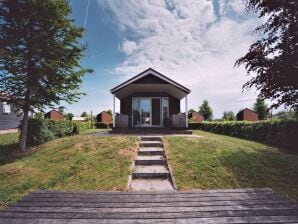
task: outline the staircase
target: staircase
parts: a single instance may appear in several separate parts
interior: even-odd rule
[[[165,191],[174,190],[171,176],[164,151],[163,145],[161,137],[149,136],[140,137],[139,149],[137,157],[134,163],[133,171],[131,177],[130,188],[137,191],[140,190],[154,191],[154,190],[158,191],[167,190]]]

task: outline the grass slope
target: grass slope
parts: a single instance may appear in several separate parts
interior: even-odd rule
[[[194,131],[194,133],[203,137],[197,138],[169,137],[165,138],[169,163],[173,170],[173,174],[178,188],[184,190],[197,188],[202,189],[246,188],[256,188],[269,187],[288,196],[297,200],[298,196],[298,155],[293,155],[281,153],[277,149],[261,144],[236,138],[199,131]]]
[[[2,160],[0,167],[0,208],[17,200],[29,192],[38,189],[63,190],[126,190],[128,176],[130,173],[130,168],[132,158],[137,147],[137,138],[113,137],[98,137],[84,135],[80,136],[75,136],[57,139],[42,145],[35,149],[30,153],[18,155],[11,154],[8,160]],[[6,154],[6,150],[1,146],[0,154]]]

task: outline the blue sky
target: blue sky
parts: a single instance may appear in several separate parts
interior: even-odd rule
[[[244,68],[233,68],[235,60],[244,55],[256,37],[252,35],[252,31],[260,22],[256,15],[247,14],[241,0],[144,0],[89,0],[88,14],[87,12],[88,0],[71,0],[72,14],[77,26],[85,26],[86,32],[83,41],[87,46],[86,56],[81,60],[83,65],[94,69],[94,73],[83,78],[82,90],[88,95],[81,97],[80,101],[71,105],[65,104],[68,111],[78,115],[84,111],[97,113],[112,107],[112,97],[109,90],[126,79],[137,74],[149,67],[153,68],[186,86],[192,90],[189,100],[189,108],[197,109],[204,99],[208,99],[214,111],[214,115],[218,118],[222,116],[223,111],[232,111],[236,112],[245,107],[252,107],[257,94],[254,90],[242,93],[242,85],[250,78],[245,75]],[[119,102],[116,108],[119,109]]]

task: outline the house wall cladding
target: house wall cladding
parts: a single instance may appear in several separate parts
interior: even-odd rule
[[[101,113],[97,115],[97,122],[107,123],[111,123],[112,121],[112,116],[106,112],[104,111],[102,112]]]
[[[64,116],[58,112],[54,110],[51,111],[45,114],[45,118],[48,118],[54,120],[60,120],[64,119]]]
[[[237,114],[237,120],[242,121],[240,120],[253,121],[258,121],[258,114],[253,111],[249,109],[245,109],[241,111]]]
[[[0,130],[2,130],[15,129],[19,127],[22,118],[20,117],[22,116],[18,116],[15,112],[11,111],[10,113],[3,113],[3,104],[4,103],[0,102]]]

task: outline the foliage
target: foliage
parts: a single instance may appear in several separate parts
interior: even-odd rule
[[[107,129],[112,128],[112,123],[107,124],[107,123],[100,122],[96,122],[95,125],[96,128],[101,129]]]
[[[190,129],[196,129],[213,132],[219,134],[227,135],[246,139],[260,142],[281,147],[284,148],[297,151],[298,139],[298,121],[277,121],[273,120],[271,121],[266,121],[250,122],[246,121],[224,122],[212,122],[194,123],[190,123],[189,126]]]
[[[168,137],[164,139],[168,161],[172,169],[175,180],[179,190],[204,189],[225,189],[248,188],[270,188],[287,196],[294,199],[298,199],[298,166],[298,155],[288,154],[280,152],[277,148],[251,141],[195,130],[192,134],[202,136],[197,138],[173,137]]]
[[[137,149],[136,138],[128,137],[104,137],[85,135],[77,135],[51,141],[34,148],[34,150],[25,154],[18,154],[7,163],[0,165],[0,208],[11,204],[30,192],[40,189],[47,190],[52,190],[101,191],[122,191],[127,190],[127,178],[131,171],[130,169],[131,161],[135,155],[135,150]],[[0,151],[0,158],[2,155],[2,151]],[[1,147],[1,139],[0,141],[0,149]]]
[[[192,113],[197,111],[193,110],[195,109],[189,109],[188,112],[188,119],[191,119],[192,117]]]
[[[58,104],[63,100],[69,103],[75,102],[81,94],[78,90],[83,76],[92,70],[81,67],[80,60],[84,53],[84,48],[80,43],[80,39],[83,35],[83,28],[74,27],[74,21],[70,19],[71,9],[68,1],[62,0],[50,0],[36,1],[30,0],[26,1],[22,0],[2,0],[0,3],[0,68],[0,92],[5,93],[0,95],[0,100],[4,99],[15,108],[22,111],[24,116],[22,121],[20,141],[20,150],[25,151],[29,111],[35,109],[41,110],[46,107],[51,107]]]
[[[68,120],[62,120],[56,121],[48,119],[30,119],[28,123],[28,138],[27,145],[29,146],[38,145],[56,138],[61,138],[59,137],[74,135],[91,128],[91,123],[89,122],[76,122]]]
[[[204,118],[204,120],[211,120],[213,115],[212,108],[210,106],[208,101],[206,100],[204,100],[202,104],[199,108],[199,112]]]
[[[39,119],[44,119],[44,113],[42,112],[38,112],[34,114],[34,118]]]
[[[64,117],[68,120],[73,120],[71,119],[75,116],[74,115],[73,113],[67,113],[63,115],[65,116]]]
[[[265,101],[260,98],[257,98],[253,108],[254,110],[258,115],[259,120],[263,120],[267,118],[269,110],[268,109],[267,104],[266,106]]]
[[[226,110],[223,114],[223,115],[222,119],[226,121],[231,121],[236,120],[235,115],[232,111],[226,112]]]
[[[87,112],[83,112],[81,115],[81,117],[88,117],[88,113]]]
[[[236,61],[236,66],[244,64],[248,75],[254,75],[251,80],[246,83],[242,88],[250,88],[254,86],[260,91],[259,96],[263,99],[270,99],[276,102],[271,106],[276,108],[281,105],[298,108],[298,68],[297,64],[298,58],[298,1],[294,0],[268,1],[260,0],[244,0],[246,3],[247,9],[259,13],[259,17],[266,20],[266,22],[260,26],[256,28],[256,32],[261,34],[261,38],[251,45],[248,53]]]

